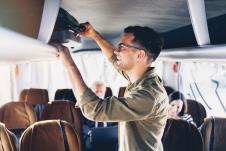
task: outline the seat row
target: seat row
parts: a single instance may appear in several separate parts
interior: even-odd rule
[[[5,124],[1,123],[0,124],[0,140],[1,148],[0,150],[5,151],[18,151],[16,150],[25,151],[41,151],[39,150],[48,151],[81,151],[81,143],[79,139],[78,133],[76,132],[71,124],[65,121],[59,120],[48,120],[46,121],[40,121],[35,123],[28,127],[23,133],[20,139],[18,145],[17,141],[14,136],[5,126]]]
[[[37,104],[48,103],[49,101],[48,93],[47,89],[43,89],[31,88],[29,89],[24,89],[20,92],[19,99],[20,102],[27,102],[31,104]],[[73,90],[71,89],[58,89],[55,93],[54,100],[69,100],[76,103],[76,99],[73,93]],[[107,87],[106,90],[104,98],[105,97],[112,96],[113,94],[113,93],[110,87]]]
[[[163,145],[164,147],[164,151],[224,151],[226,150],[226,146],[225,142],[226,138],[226,118],[215,117],[211,117],[206,119],[200,129],[201,130],[198,129],[192,124],[188,122],[183,120],[179,120],[171,119],[167,120],[167,124],[165,128],[164,134],[162,138]]]
[[[25,102],[10,102],[0,107],[0,122],[4,123],[5,127],[15,134],[16,138],[19,140],[23,134],[25,130],[26,129],[31,125],[37,122],[37,118],[34,110],[32,106],[32,105],[29,104]],[[80,109],[76,107],[74,103],[69,101],[58,101],[54,102],[50,102],[46,104],[41,116],[40,120],[45,121],[43,120],[47,120],[60,119],[69,122],[73,127],[78,135],[79,141],[83,140],[82,139],[82,115]]]
[[[98,149],[98,146],[100,146],[100,141],[105,140],[105,149],[113,148],[114,151],[117,146],[117,126],[100,128],[95,128],[90,131],[90,138],[87,138],[90,142],[88,147],[83,145],[83,140],[84,135],[82,132],[83,117],[79,108],[77,108],[73,102],[64,100],[58,101],[50,102],[46,105],[41,115],[40,122],[36,122],[37,120],[33,107],[29,104],[25,102],[11,102],[7,103],[0,108],[0,122],[4,123],[5,127],[11,131],[19,141],[23,138],[25,132],[33,126],[51,119],[58,119],[66,121],[72,125],[77,134],[80,146],[80,150],[84,150],[84,148],[94,149]],[[40,139],[42,139],[43,136],[40,136]],[[100,136],[105,136],[101,139]],[[50,132],[53,129],[49,129]],[[114,148],[111,147],[113,144]],[[101,148],[103,149],[103,145]]]
[[[201,150],[205,147],[205,151],[209,151],[217,146],[221,148],[225,146],[221,143],[219,139],[213,139],[216,137],[221,136],[219,132],[221,131],[224,132],[225,131],[225,119],[217,118],[213,118],[206,120],[202,127],[202,136],[199,131],[187,122],[179,120],[168,120],[167,124],[162,141],[166,151],[176,151],[182,150],[186,151],[189,147],[193,146],[192,150]],[[31,104],[28,103],[28,101],[23,101],[21,102],[8,103],[1,107],[0,112],[0,121],[7,125],[5,126],[18,135],[17,137],[19,138],[23,131],[37,120]],[[57,119],[61,119],[66,121],[72,124],[78,135],[79,139],[82,145],[82,132],[81,111],[77,108],[75,108],[75,103],[67,101],[54,101],[49,103],[45,105],[45,109],[40,115],[40,120]],[[101,142],[107,140],[102,136],[113,136],[108,138],[113,140],[113,144],[117,143],[117,138],[115,137],[117,133],[117,127],[112,128],[107,128],[103,130],[95,129],[91,132],[91,136],[93,136],[90,141],[94,144],[95,148],[101,147]],[[69,94],[62,93],[61,95],[69,98],[70,100]],[[27,98],[29,98],[28,94],[33,94],[26,92]],[[35,97],[33,96],[41,96],[36,94],[31,96]],[[109,133],[110,130],[116,133]],[[214,132],[217,130],[221,130],[218,132]],[[16,127],[11,127],[10,125],[14,126]],[[176,145],[179,148],[175,148]],[[196,101],[194,104],[197,105]],[[18,121],[23,121],[21,123]],[[29,99],[32,100],[32,97]],[[19,104],[21,105],[14,105]]]
[[[226,130],[226,118],[208,118],[204,123],[201,130],[201,134],[194,125],[185,121],[172,119],[167,121],[167,124],[162,140],[164,148],[164,151],[222,151],[226,150],[225,140],[226,138],[225,134]],[[77,132],[72,125],[67,122],[59,120],[49,120],[45,121],[40,121],[33,124],[26,129],[23,133],[20,139],[19,147],[20,151],[38,151],[42,150],[47,151],[80,151],[81,147],[81,141],[79,140],[79,136]],[[93,138],[92,142],[97,150],[106,149],[109,145],[112,146],[117,142],[113,141],[109,143],[108,139],[116,140],[117,136],[115,132],[117,132],[115,127],[110,127],[106,128],[99,128],[92,132]],[[17,149],[16,140],[14,136],[5,126],[5,124],[0,123],[0,147],[5,151],[16,151]],[[103,132],[101,129],[104,129],[104,134]]]

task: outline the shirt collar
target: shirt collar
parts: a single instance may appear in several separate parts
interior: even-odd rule
[[[133,83],[131,81],[129,82],[129,86],[133,86],[132,85],[134,86],[138,84],[141,80],[152,77],[156,71],[157,70],[153,67],[148,67],[146,72],[138,79]]]

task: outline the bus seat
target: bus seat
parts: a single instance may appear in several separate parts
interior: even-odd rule
[[[59,100],[68,100],[76,103],[77,101],[75,97],[72,89],[58,89],[55,94],[54,100],[56,101]],[[104,98],[108,97],[113,95],[113,93],[110,87],[107,87],[106,90]]]
[[[106,87],[106,90],[104,98],[108,98],[107,97],[113,96],[113,93],[111,88],[110,87]]]
[[[187,110],[186,112],[191,115],[193,119],[197,126],[198,127],[200,127],[204,121],[204,119],[205,119],[207,115],[206,110],[202,104],[194,100],[187,99],[186,104],[187,102]]]
[[[17,142],[16,138],[13,133],[12,133],[6,128],[4,123],[0,123],[0,151],[2,148],[2,151],[17,151]]]
[[[19,98],[20,103],[21,102],[25,102],[29,89],[23,89],[20,93]]]
[[[20,141],[19,150],[22,151],[81,151],[79,145],[80,147],[80,140],[78,139],[78,135],[71,125],[68,122],[59,120],[48,120],[46,121],[41,121],[37,122],[26,129],[22,135]]]
[[[55,100],[68,100],[73,102],[76,103],[77,101],[75,97],[72,89],[58,89],[55,93],[54,101]]]
[[[123,97],[126,89],[126,87],[121,87],[119,88],[118,97]]]
[[[97,151],[117,151],[118,149],[118,127],[116,126],[112,126],[114,127],[103,127],[93,128],[89,133],[89,147],[86,147],[90,149],[88,150]],[[88,145],[87,143],[86,145]]]
[[[201,132],[203,137],[204,147],[204,151],[226,151],[226,131],[226,118],[213,117],[211,118],[206,119],[201,128]]]
[[[10,102],[8,103],[7,103],[0,108],[0,122],[4,123],[6,127],[7,128],[15,134],[17,138],[21,138],[20,137],[22,133],[26,128],[32,124],[37,121],[35,113],[31,105],[30,105],[25,102]]]
[[[33,105],[38,104],[43,104],[48,103],[49,99],[48,95],[48,91],[45,89],[40,89],[30,88],[28,91],[28,92],[25,99],[26,102]]]
[[[172,119],[168,119],[167,122],[162,139],[163,147],[164,147],[164,151],[203,151],[203,143],[202,139],[201,134],[196,127],[192,124],[187,122],[188,121]]]
[[[26,89],[22,90],[20,94],[19,101],[24,101],[32,105],[36,113],[38,120],[40,119],[41,113],[45,107],[45,106],[48,102],[49,101],[48,92],[46,89],[42,89],[30,88],[31,89]]]
[[[80,141],[82,138],[82,120],[81,122],[82,114],[80,108],[76,107],[75,108],[75,103],[74,103],[70,101],[63,100],[61,101],[57,101],[49,102],[46,106],[41,115],[41,120],[49,120],[58,119],[66,121],[70,123],[74,127],[78,134]]]

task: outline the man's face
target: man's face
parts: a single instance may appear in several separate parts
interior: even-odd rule
[[[117,65],[119,69],[124,70],[130,70],[137,62],[137,57],[139,50],[139,46],[138,46],[133,42],[134,36],[132,33],[124,33],[121,37],[120,44],[119,42],[118,49],[114,51],[115,54],[117,58]]]

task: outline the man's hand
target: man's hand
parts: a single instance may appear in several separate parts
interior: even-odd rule
[[[74,62],[70,53],[67,47],[57,44],[53,44],[58,50],[57,57],[61,59],[66,67],[68,67],[74,65]]]
[[[80,35],[82,35],[88,37],[92,39],[96,39],[95,38],[98,34],[98,33],[89,22],[84,22],[86,23],[81,23],[80,25],[85,27],[85,31],[77,33]]]

